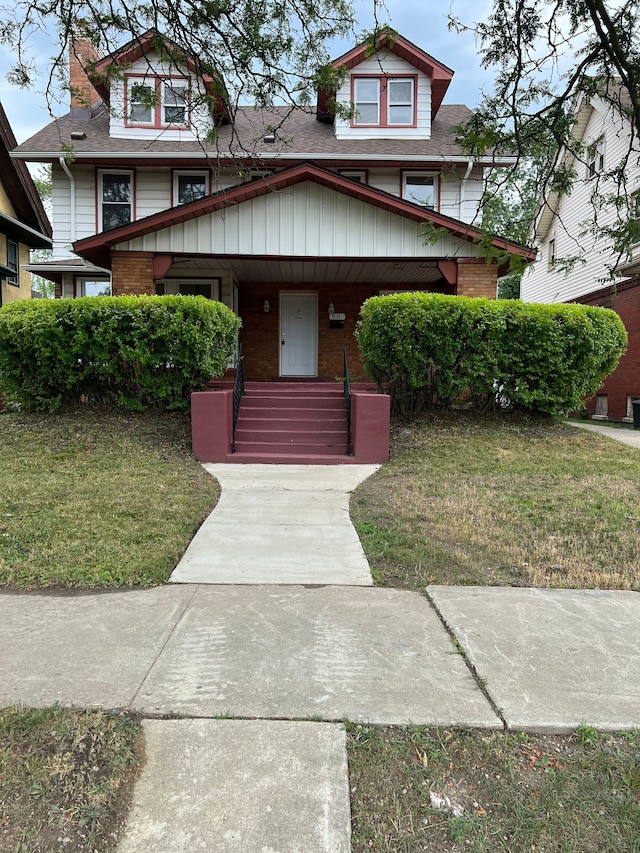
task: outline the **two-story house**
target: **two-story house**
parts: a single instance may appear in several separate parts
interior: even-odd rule
[[[470,115],[466,106],[443,103],[454,71],[403,37],[384,32],[373,55],[362,44],[335,60],[334,66],[345,70],[344,81],[336,92],[320,91],[314,109],[230,107],[222,86],[196,76],[193,64],[168,65],[158,33],[151,32],[106,57],[98,58],[87,43],[76,43],[71,53],[72,109],[17,148],[13,157],[53,165],[54,261],[37,269],[56,282],[57,295],[118,294],[200,294],[222,301],[241,315],[246,377],[257,381],[296,376],[334,378],[343,374],[343,346],[348,348],[354,373],[362,375],[353,334],[361,303],[373,295],[408,289],[495,298],[498,270],[478,244],[477,219],[485,169],[509,165],[510,159],[469,158],[456,143],[455,128]],[[352,107],[351,117],[333,117],[328,105],[333,101]],[[497,239],[495,247],[521,253],[523,247]]]
[[[25,163],[11,159],[9,152],[16,147],[16,140],[3,108],[0,103],[0,306],[19,299],[31,299],[31,275],[25,268],[29,263],[30,249],[50,249],[52,245],[52,230],[46,213]]]
[[[612,99],[595,95],[589,100],[583,99],[577,107],[573,136],[585,152],[579,158],[567,152],[559,152],[559,161],[575,170],[571,192],[560,195],[551,193],[541,200],[535,224],[534,240],[539,250],[537,261],[528,267],[521,284],[521,298],[527,301],[549,303],[570,301],[611,308],[619,314],[629,334],[629,347],[614,373],[607,378],[593,399],[586,401],[588,415],[597,420],[632,421],[632,400],[640,399],[640,254],[634,250],[632,259],[619,257],[605,229],[614,226],[619,215],[613,203],[600,204],[596,199],[619,195],[618,180],[609,174],[625,161],[625,183],[632,212],[639,205],[634,196],[640,192],[640,153],[629,115],[625,111],[625,92],[612,81]],[[611,270],[615,271],[615,279],[611,280]]]

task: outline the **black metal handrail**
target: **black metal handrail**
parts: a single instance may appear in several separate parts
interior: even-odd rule
[[[241,342],[238,349],[238,358],[236,364],[236,369],[233,392],[233,412],[231,452],[235,454],[235,443],[236,431],[241,399],[245,392],[244,387],[243,347]]]
[[[352,455],[351,428],[351,387],[348,362],[347,348],[345,345],[344,350],[344,370],[343,374],[345,407],[347,436],[347,455]]]

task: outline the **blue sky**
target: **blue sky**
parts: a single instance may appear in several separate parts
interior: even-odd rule
[[[490,0],[386,0],[386,13],[382,9],[378,15],[380,22],[388,21],[396,30],[455,71],[455,75],[447,94],[446,103],[464,103],[471,107],[477,105],[484,87],[491,88],[492,74],[480,68],[473,35],[467,33],[460,35],[447,30],[447,16],[449,12],[469,24],[489,14],[492,5]],[[9,85],[5,78],[12,65],[11,56],[5,45],[0,45],[0,98],[19,143],[25,140],[51,120],[43,93],[50,57],[55,51],[43,35],[36,46],[38,51],[39,85],[31,91]],[[366,29],[372,26],[371,0],[354,0],[361,28]],[[336,43],[330,46],[332,56],[337,56],[352,46],[351,42]],[[62,104],[55,114],[63,114],[68,109]]]

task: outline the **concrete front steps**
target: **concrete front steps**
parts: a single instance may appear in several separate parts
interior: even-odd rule
[[[350,464],[356,460],[347,454],[347,429],[343,387],[340,383],[322,382],[289,382],[245,382],[245,393],[241,401],[236,432],[235,452],[227,455],[227,462],[244,463],[313,464]]]

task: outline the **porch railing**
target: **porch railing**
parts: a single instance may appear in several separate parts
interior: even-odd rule
[[[345,345],[344,350],[344,368],[343,372],[345,412],[346,416],[347,440],[347,455],[352,455],[351,428],[351,388],[348,361],[347,348]]]
[[[233,392],[233,409],[232,432],[231,452],[235,454],[235,444],[236,430],[241,400],[244,393],[244,379],[243,356],[243,346],[240,342],[238,352],[238,358],[236,364],[236,369]]]

